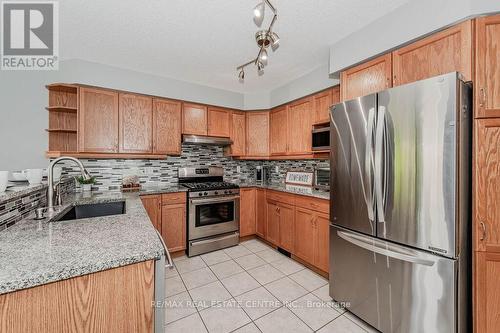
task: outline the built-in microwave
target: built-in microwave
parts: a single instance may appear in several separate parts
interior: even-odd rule
[[[313,129],[312,134],[312,150],[315,151],[322,151],[329,150],[330,148],[330,127],[320,127],[322,128],[317,128]]]

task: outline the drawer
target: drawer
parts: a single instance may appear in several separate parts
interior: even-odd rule
[[[268,190],[266,195],[268,200],[269,199],[275,201],[280,202],[291,205],[294,205],[295,197],[295,195],[293,195],[281,192],[270,190]]]
[[[323,213],[328,214],[329,214],[329,200],[308,197],[302,196],[297,196],[295,200],[295,205],[299,207],[305,208]]]
[[[174,193],[170,193],[162,194],[162,205],[174,204],[185,203],[186,201],[186,192],[178,192]]]

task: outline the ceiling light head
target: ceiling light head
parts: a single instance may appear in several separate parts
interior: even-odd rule
[[[255,24],[260,27],[262,25],[264,18],[265,5],[265,1],[262,1],[262,2],[255,6],[254,9],[253,14],[254,12],[254,17],[253,19]]]
[[[259,62],[264,65],[264,66],[268,64],[268,54],[266,50],[264,49],[262,49],[259,56]]]
[[[259,75],[263,75],[264,73],[264,69],[265,65],[260,61],[257,62],[257,67],[258,73]]]
[[[244,80],[245,75],[244,70],[242,67],[239,73],[238,77],[240,81],[241,82],[245,81]]]
[[[270,37],[271,43],[271,47],[274,52],[279,46],[280,39],[278,35],[274,32],[271,32]]]

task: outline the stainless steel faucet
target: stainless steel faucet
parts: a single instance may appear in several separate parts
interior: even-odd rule
[[[92,178],[83,165],[81,161],[75,158],[63,156],[55,159],[50,163],[47,171],[48,177],[48,197],[47,199],[48,203],[47,207],[48,211],[52,211],[54,206],[54,193],[53,172],[54,166],[61,161],[65,160],[69,160],[75,162],[80,168],[82,176],[86,181]]]

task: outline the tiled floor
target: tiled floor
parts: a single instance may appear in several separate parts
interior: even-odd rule
[[[174,259],[176,269],[166,271],[166,320],[165,333],[226,333],[233,332],[237,333],[310,332],[333,333],[363,333],[376,331],[343,310],[336,308],[329,295],[327,280],[300,264],[276,251],[257,239],[251,239],[234,247],[191,258],[181,257]]]

